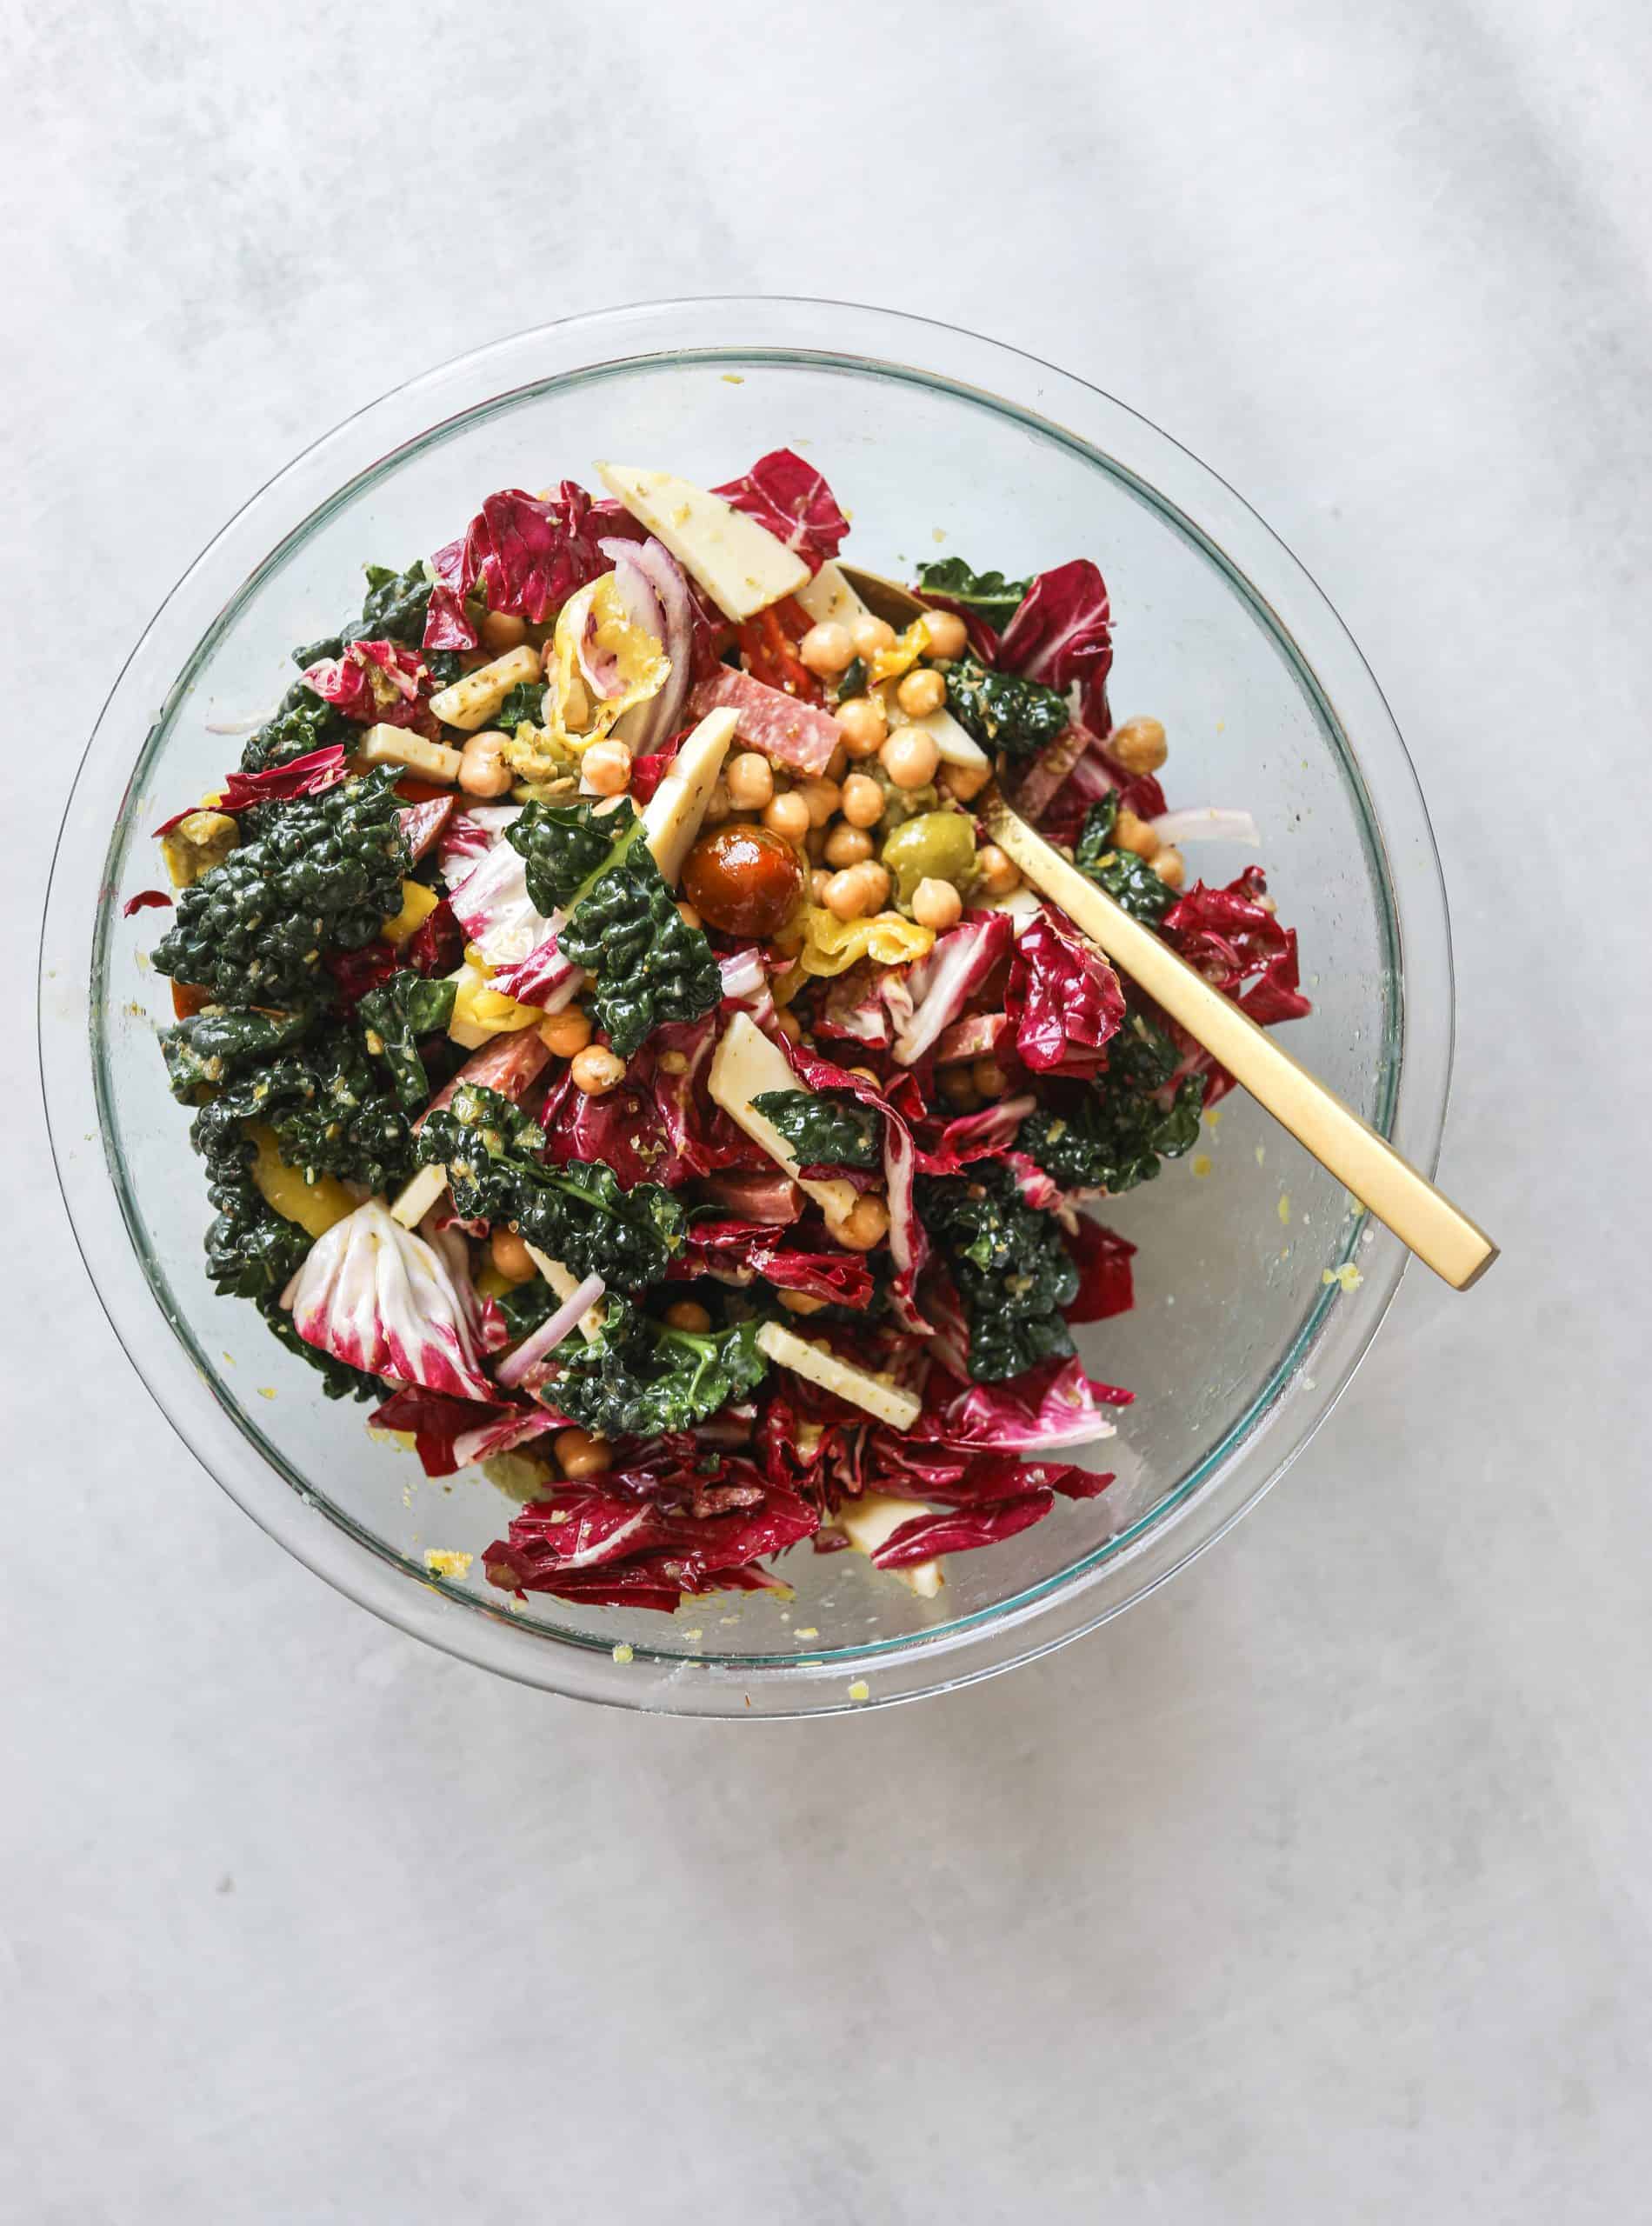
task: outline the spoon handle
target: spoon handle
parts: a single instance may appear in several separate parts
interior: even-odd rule
[[[1202,1045],[1331,1173],[1421,1259],[1455,1290],[1469,1289],[1498,1256],[1494,1243],[1400,1154],[1156,934],[1132,917],[990,790],[975,806],[994,840],[1033,885],[1058,903],[1081,930]]]

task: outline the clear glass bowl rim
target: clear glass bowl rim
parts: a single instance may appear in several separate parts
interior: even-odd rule
[[[1258,1402],[1148,1518],[1030,1592],[934,1633],[832,1650],[817,1664],[792,1658],[693,1662],[638,1647],[625,1663],[598,1645],[528,1630],[408,1567],[292,1485],[228,1418],[163,1308],[137,1253],[104,1155],[66,1147],[97,1132],[97,1101],[86,1022],[48,990],[57,981],[89,983],[112,890],[103,882],[110,823],[76,803],[128,788],[130,737],[155,722],[151,666],[175,689],[264,565],[354,481],[493,401],[634,361],[768,358],[890,371],[1033,423],[1128,481],[1204,548],[1292,657],[1356,774],[1396,951],[1398,1048],[1385,1131],[1413,1163],[1433,1173],[1444,1127],[1453,1043],[1452,955],[1444,887],[1420,785],[1378,684],[1328,598],[1276,536],[1226,483],[1136,410],[1053,365],[959,328],[867,306],[787,297],[713,297],[628,305],[539,325],[450,360],[381,397],[304,450],[230,519],[166,598],[123,666],[83,755],[55,851],[42,934],[39,1016],[41,1076],[54,1160],[76,1237],[101,1303],[141,1378],[187,1447],[258,1525],[341,1592],[403,1630],[478,1666],[568,1696],[665,1712],[748,1718],[839,1713],[952,1689],[1049,1652],[1145,1596],[1222,1534],[1285,1471],[1342,1394],[1385,1314],[1407,1263],[1403,1247],[1381,1229],[1361,1251],[1362,1288],[1321,1300]]]

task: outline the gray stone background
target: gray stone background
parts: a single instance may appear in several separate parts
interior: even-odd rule
[[[8,1590],[0,1629],[0,2216],[33,2223],[447,2222],[459,2218],[908,2222],[1625,2221],[1648,2204],[1649,1849],[1646,1027],[1652,17],[1636,0],[1159,0],[1159,5],[670,5],[12,4],[0,19],[6,87],[3,593],[10,740],[4,1339]],[[869,300],[969,323],[1072,367],[1166,425],[1249,497],[1322,582],[1369,656],[1418,761],[1444,854],[1458,944],[1461,1049],[1443,1176],[1502,1238],[1507,1258],[1467,1302],[1414,1274],[1355,1388],[1287,1483],[1221,1548],[1121,1623],[1029,1671],[919,1709],[785,1729],[627,1719],[499,1684],[378,1625],[280,1555],[181,1451],[105,1328],[52,1191],[32,1083],[32,948],[52,830],[85,733],[132,637],[223,517],[314,434],[410,373],[510,328],[631,297],[767,289]]]

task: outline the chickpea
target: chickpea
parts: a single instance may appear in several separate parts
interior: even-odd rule
[[[869,886],[858,869],[852,869],[835,873],[827,884],[824,895],[825,906],[839,920],[848,922],[863,916],[875,909]]]
[[[889,871],[878,862],[869,861],[849,870],[860,876],[869,893],[869,910],[876,911],[885,904],[889,896],[892,883]]]
[[[528,630],[527,621],[520,616],[503,611],[489,611],[482,620],[479,630],[481,642],[490,651],[499,655],[519,646],[526,640]]]
[[[1165,763],[1169,753],[1164,727],[1157,719],[1140,716],[1121,723],[1106,740],[1107,753],[1133,776],[1156,772]]]
[[[991,769],[987,766],[963,766],[948,763],[943,765],[937,777],[937,786],[943,793],[961,803],[969,803],[977,796],[991,778]]]
[[[976,1060],[969,1070],[975,1089],[983,1100],[995,1100],[1003,1097],[1008,1086],[1008,1076],[994,1058],[988,1056]]]
[[[552,1442],[552,1450],[564,1477],[570,1481],[578,1481],[605,1472],[611,1465],[611,1450],[607,1440],[576,1428],[557,1432]]]
[[[684,925],[693,930],[699,930],[703,925],[702,916],[693,904],[685,901],[680,901],[676,908]]]
[[[881,1091],[884,1086],[881,1079],[875,1071],[864,1065],[858,1065],[847,1070],[849,1073]]]
[[[892,649],[897,637],[894,628],[886,622],[869,615],[856,621],[849,630],[853,654],[870,662],[879,652]]]
[[[950,882],[926,876],[917,883],[911,900],[913,916],[918,924],[940,933],[956,925],[962,916],[963,900],[956,888]]]
[[[711,1315],[703,1305],[691,1300],[676,1302],[665,1310],[663,1319],[669,1326],[694,1334],[703,1334],[711,1329]]]
[[[942,674],[925,667],[918,667],[908,672],[901,680],[896,692],[900,710],[909,718],[916,719],[928,716],[943,708],[947,697],[946,683]]]
[[[625,1062],[608,1048],[593,1045],[579,1052],[571,1061],[570,1072],[576,1086],[586,1095],[597,1096],[604,1094],[623,1080],[627,1070]]]
[[[783,1290],[778,1293],[780,1306],[796,1316],[812,1315],[823,1310],[828,1302],[819,1297],[798,1290]]]
[[[503,756],[507,736],[496,730],[472,735],[462,749],[458,785],[465,793],[479,797],[495,797],[508,792],[515,777]]]
[[[888,1235],[890,1218],[885,1197],[874,1190],[861,1194],[851,1210],[839,1220],[828,1219],[829,1231],[837,1243],[846,1249],[859,1251],[870,1251]]]
[[[1178,890],[1184,885],[1186,876],[1185,859],[1175,847],[1162,846],[1149,861],[1154,872],[1169,888]]]
[[[523,1283],[532,1279],[537,1271],[522,1236],[503,1223],[493,1228],[490,1239],[490,1251],[493,1265],[501,1276],[512,1283]]]
[[[1151,859],[1161,846],[1157,836],[1150,824],[1128,808],[1121,808],[1116,817],[1112,840],[1115,847],[1130,851],[1145,859]]]
[[[789,1008],[782,1007],[776,1010],[776,1026],[781,1035],[794,1044],[800,1041],[803,1034],[802,1026],[796,1015]]]
[[[823,906],[825,902],[825,890],[832,876],[831,871],[818,867],[810,874],[809,880],[810,902],[816,907]]]
[[[841,800],[841,792],[836,783],[826,779],[809,779],[799,784],[793,793],[801,796],[807,807],[810,826],[816,829],[823,829],[838,809]]]
[[[804,838],[805,855],[816,865],[823,861],[827,835],[825,828],[810,826]]]
[[[587,1047],[592,1037],[592,1023],[587,1013],[576,1004],[550,1015],[539,1023],[538,1030],[541,1039],[554,1056],[570,1059]]]
[[[810,814],[807,800],[795,790],[775,795],[762,812],[763,825],[792,843],[801,842],[810,827]]]
[[[808,670],[820,676],[834,676],[845,670],[856,656],[856,646],[849,629],[838,622],[828,621],[813,625],[800,642],[797,653]]]
[[[932,610],[926,613],[924,622],[929,654],[936,658],[949,660],[962,656],[969,644],[968,629],[963,618],[949,611]]]
[[[884,812],[884,796],[879,783],[869,775],[856,773],[849,776],[843,784],[840,808],[843,816],[852,828],[867,829],[875,826]]]
[[[939,763],[939,753],[934,737],[919,727],[902,726],[893,730],[879,753],[880,759],[893,784],[908,791],[923,787],[934,779]]]
[[[937,1085],[943,1099],[956,1111],[963,1113],[979,1110],[980,1099],[970,1068],[961,1065],[941,1069],[937,1077]]]
[[[987,844],[976,855],[976,868],[979,884],[986,895],[1000,897],[1008,896],[1020,886],[1022,878],[1018,870],[1003,850],[996,844]]]
[[[625,743],[613,739],[593,744],[581,758],[581,770],[586,783],[599,795],[607,796],[623,794],[629,786],[632,769],[632,752]]]
[[[720,776],[713,784],[707,801],[703,823],[709,825],[717,824],[728,820],[732,808],[726,783]]]
[[[768,760],[757,752],[746,751],[729,758],[723,776],[731,804],[736,810],[761,811],[775,794],[774,773]]]
[[[826,836],[823,855],[827,864],[836,868],[844,868],[860,863],[872,857],[874,846],[871,835],[863,829],[840,823],[829,830]]]
[[[880,696],[854,697],[839,707],[836,715],[845,751],[851,760],[863,759],[877,754],[888,734],[887,715]]]

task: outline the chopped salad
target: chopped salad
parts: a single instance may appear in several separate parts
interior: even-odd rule
[[[1263,1023],[1302,1015],[1296,949],[1255,865],[1222,887],[1188,886],[1182,843],[1256,836],[1243,812],[1167,808],[1162,726],[1111,716],[1112,619],[1102,573],[1084,558],[1016,581],[950,556],[917,567],[918,615],[898,627],[876,613],[838,560],[849,522],[816,469],[784,450],[712,491],[661,470],[598,465],[603,488],[492,494],[460,537],[401,572],[370,566],[360,616],[294,653],[301,675],[214,795],[157,829],[172,886],[131,900],[173,909],[152,962],[171,979],[176,1018],[161,1047],[208,1179],[207,1274],[316,1370],[327,1396],[364,1398],[436,1477],[479,1463],[521,1503],[483,1565],[496,1587],[671,1611],[686,1594],[776,1587],[784,1550],[853,1550],[931,1596],[948,1556],[994,1544],[1111,1481],[1071,1455],[1109,1436],[1129,1393],[1085,1374],[1071,1332],[1130,1307],[1132,1246],[1088,1210],[1188,1150],[1228,1078],[1017,873],[971,809],[992,780],[1083,870]]]

